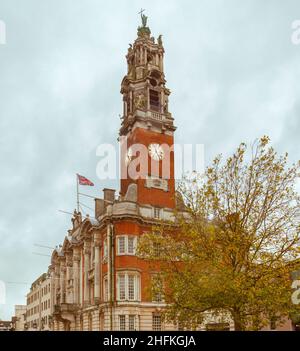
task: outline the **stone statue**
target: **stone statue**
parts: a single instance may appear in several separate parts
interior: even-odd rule
[[[146,27],[147,26],[147,22],[148,18],[146,15],[142,14],[141,15],[142,23],[143,27]]]
[[[142,10],[138,13],[141,15],[142,26],[139,26],[138,29],[138,36],[141,37],[150,37],[151,32],[149,28],[147,27],[147,23],[148,17],[142,13],[146,10],[140,9]]]
[[[164,45],[163,44],[162,39],[162,35],[159,35],[158,39],[157,39],[159,47],[160,46]]]
[[[142,93],[138,95],[134,98],[134,102],[135,108],[142,109],[144,109],[146,106],[146,98],[144,94]]]

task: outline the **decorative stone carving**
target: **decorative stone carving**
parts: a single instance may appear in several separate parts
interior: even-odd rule
[[[129,185],[125,196],[125,201],[129,201],[136,202],[137,200],[137,185],[133,183]]]
[[[144,93],[140,93],[136,95],[134,99],[134,105],[136,109],[144,109],[146,108],[146,104],[147,102],[146,97]]]
[[[162,46],[163,44],[162,39],[162,35],[159,35],[158,39],[157,40],[159,46]]]
[[[160,189],[164,191],[168,191],[168,182],[166,179],[162,179],[157,177],[147,177],[146,180],[145,186],[148,188],[153,188]]]

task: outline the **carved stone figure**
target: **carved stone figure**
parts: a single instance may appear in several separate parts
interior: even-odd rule
[[[142,93],[140,94],[136,96],[135,96],[134,100],[134,104],[135,108],[142,109],[144,109],[146,106],[146,98],[144,94]]]
[[[146,27],[147,26],[147,22],[148,18],[146,15],[142,14],[141,15],[142,23],[143,27]]]
[[[163,44],[162,39],[162,35],[159,35],[158,39],[157,40],[159,46],[162,46]]]

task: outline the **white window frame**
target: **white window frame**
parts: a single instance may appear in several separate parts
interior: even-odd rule
[[[160,281],[162,292],[155,292],[153,288],[151,294],[152,302],[159,303],[163,303],[165,301],[164,298],[164,283],[161,281]],[[159,278],[158,277],[156,274],[153,274],[151,278],[152,281],[151,284],[156,284],[155,279],[157,282]]]
[[[153,210],[153,218],[156,219],[161,219],[162,215],[161,214],[162,209],[158,207],[154,207]],[[156,215],[157,213],[158,215],[158,216]]]
[[[152,330],[155,331],[162,331],[163,329],[162,325],[162,321],[161,314],[157,313],[153,313],[152,316]],[[156,317],[159,317],[159,324],[155,321],[157,321]],[[158,327],[159,326],[161,327]]]
[[[126,235],[118,235],[117,238],[117,253],[119,256],[126,255],[127,249],[127,242],[126,244],[127,240]],[[125,251],[121,252],[121,248],[120,241],[123,240],[124,242],[124,250]]]
[[[137,236],[133,235],[118,235],[117,238],[117,255],[119,256],[123,256],[125,255],[130,256],[134,256],[136,255],[137,241]],[[132,239],[133,239],[133,252],[129,252],[129,240]],[[120,240],[124,240],[124,252],[120,250]]]
[[[136,255],[137,241],[137,236],[130,235],[128,236],[127,237],[127,253],[128,255],[132,255],[132,256]],[[131,253],[129,250],[129,240],[133,239],[131,240],[133,240],[133,250]]]
[[[128,317],[128,330],[131,331],[136,331],[138,330],[137,325],[137,315],[131,314],[129,314]],[[130,325],[132,321],[133,323],[133,327],[132,329]]]
[[[122,302],[127,301],[133,302],[134,301],[140,301],[140,276],[138,273],[134,272],[129,272],[125,271],[127,272],[119,272],[117,275],[117,297],[118,301]],[[131,297],[129,300],[129,276],[133,276],[134,278],[133,283],[134,288],[133,299]],[[120,283],[121,285],[121,281],[120,277],[124,275],[125,291],[125,298],[123,298],[123,295],[121,300],[121,288]]]
[[[119,331],[126,331],[126,315],[119,315]]]
[[[127,282],[126,281],[126,274],[119,274],[118,277],[118,296],[120,301],[125,301],[126,299]],[[122,283],[122,288],[121,285],[121,281]],[[122,297],[121,295],[122,292]]]

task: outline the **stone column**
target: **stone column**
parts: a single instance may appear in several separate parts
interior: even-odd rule
[[[80,285],[79,287],[80,281],[79,277],[80,271],[80,254],[79,250],[77,250],[74,252],[73,261],[73,268],[74,266],[73,273],[73,286],[74,302],[75,304],[79,304],[80,303],[79,298],[79,293]]]
[[[129,94],[130,94],[130,112],[132,115],[133,109],[133,94],[132,89]]]
[[[101,289],[100,282],[100,263],[101,265],[100,258],[101,246],[100,241],[100,237],[97,235],[95,235],[95,241],[94,248],[95,252],[94,259],[94,299],[96,304],[98,304],[100,301],[100,293]]]
[[[159,67],[162,72],[163,72],[163,57],[161,53],[159,55]]]
[[[149,85],[148,83],[146,88],[147,90],[147,110],[150,110],[150,92]]]
[[[86,306],[90,304],[89,287],[89,282],[88,275],[90,267],[90,244],[89,242],[85,242],[84,247],[84,305]]]
[[[123,101],[123,115],[124,117],[127,116],[127,104],[125,98]]]
[[[72,257],[70,253],[68,253],[66,259],[66,302],[69,303],[73,303],[73,299],[72,292],[70,288],[70,284],[72,277]]]
[[[65,262],[61,262],[60,271],[60,285],[61,299],[61,303],[65,303],[65,285],[66,287],[65,280],[65,275],[66,269]]]
[[[140,48],[140,64],[143,65],[144,63],[144,51],[142,45]]]
[[[60,270],[59,263],[56,263],[55,267],[54,280],[54,293],[53,304],[56,305],[58,304],[57,296],[59,287],[60,285],[60,273],[59,275]]]

